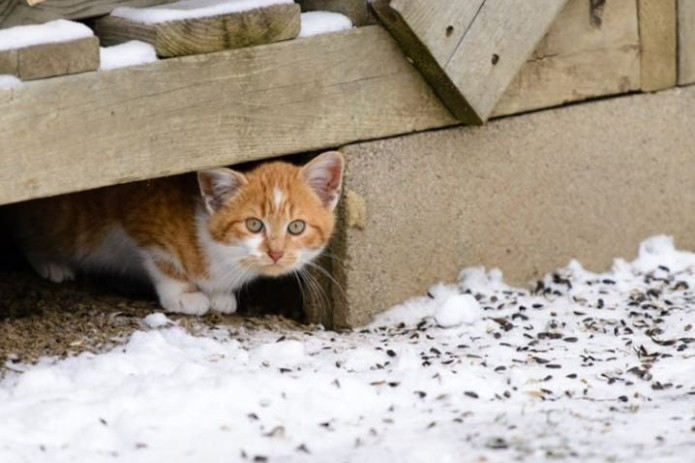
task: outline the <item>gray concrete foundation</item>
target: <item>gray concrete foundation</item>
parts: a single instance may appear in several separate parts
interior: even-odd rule
[[[343,148],[348,164],[345,185],[347,196],[341,208],[341,223],[330,252],[336,257],[326,261],[338,283],[329,292],[333,309],[322,318],[330,327],[355,326],[368,322],[373,315],[412,296],[422,295],[430,285],[438,281],[454,281],[462,267],[483,265],[502,269],[508,282],[524,286],[575,257],[591,270],[606,270],[614,257],[634,258],[640,241],[654,234],[674,234],[677,246],[695,250],[695,87],[588,103],[493,121],[482,127],[462,127],[351,145]]]

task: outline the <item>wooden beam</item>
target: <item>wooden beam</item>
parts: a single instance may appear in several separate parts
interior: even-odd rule
[[[488,118],[509,84],[544,35],[567,0],[539,0],[532,2],[521,2],[514,0],[472,0],[464,2],[453,2],[446,0],[377,0],[372,4],[378,15],[446,105],[464,123],[482,123]]]
[[[570,0],[558,16],[548,32],[527,62],[509,86],[493,112],[494,117],[554,106],[569,102],[639,90],[641,77],[640,58],[640,41],[637,17],[637,5],[635,0],[612,0],[603,4],[593,3],[584,0]]]
[[[18,88],[0,89],[0,186],[0,204],[155,177],[286,154],[327,148],[358,140],[383,137],[451,125],[457,123],[406,59],[388,33],[376,25],[343,32],[224,52],[170,59],[142,66],[26,83]]]
[[[640,36],[641,40],[641,88],[646,91],[654,91],[674,87],[677,83],[677,13],[676,0],[638,0]]]
[[[19,25],[36,24],[58,19],[81,19],[108,14],[115,8],[121,6],[141,7],[173,2],[178,0],[45,0],[32,6],[27,2],[20,0],[0,0],[0,29]]]
[[[230,49],[270,43],[295,38],[300,32],[300,7],[296,4],[278,4],[242,12],[202,18],[171,21],[154,24],[143,24],[123,18],[111,16],[104,17],[96,22],[96,31],[104,45],[112,45],[136,39],[152,44],[160,57],[172,57],[214,52]]]
[[[99,41],[95,36],[67,42],[45,44],[4,51],[0,51],[0,74],[13,74],[23,80],[30,80],[93,71],[97,70],[100,62],[99,51]]]
[[[678,81],[679,85],[685,85],[695,83],[695,2],[691,0],[678,0],[678,48],[679,52]]]

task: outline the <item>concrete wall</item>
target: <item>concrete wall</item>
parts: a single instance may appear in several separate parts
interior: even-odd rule
[[[352,197],[342,205],[343,226],[338,233],[332,251],[342,262],[333,259],[333,272],[343,289],[333,288],[333,310],[325,322],[336,327],[363,324],[374,314],[409,297],[423,294],[429,285],[441,280],[453,281],[463,266],[501,267],[509,282],[524,285],[576,257],[590,269],[606,269],[615,256],[633,258],[640,240],[657,233],[675,234],[678,247],[695,249],[695,86],[658,93],[611,99],[493,121],[484,126],[450,129],[346,146],[343,150],[347,157],[346,189]],[[360,197],[366,206],[366,220],[359,219]],[[345,224],[350,214],[352,226]]]

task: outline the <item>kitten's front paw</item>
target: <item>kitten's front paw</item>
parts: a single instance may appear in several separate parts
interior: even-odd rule
[[[211,296],[211,308],[222,313],[228,314],[235,313],[237,309],[237,302],[236,297],[232,294],[222,293],[218,293]]]
[[[182,313],[192,315],[204,315],[209,309],[211,304],[209,299],[203,292],[193,292],[189,293],[182,293],[173,297],[164,298],[160,301],[163,308],[171,312]]]
[[[37,265],[35,267],[40,276],[55,283],[60,283],[66,281],[71,281],[75,279],[75,272],[68,266],[63,264],[49,263]]]

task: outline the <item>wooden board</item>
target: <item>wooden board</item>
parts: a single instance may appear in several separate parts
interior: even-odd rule
[[[13,74],[23,80],[30,80],[98,70],[100,61],[99,52],[99,41],[95,36],[82,39],[59,43],[51,43],[4,51],[0,51],[0,74]]]
[[[653,91],[669,88],[675,86],[677,82],[677,13],[676,0],[638,0],[640,37],[641,41],[641,74],[642,90]]]
[[[115,8],[120,6],[141,7],[173,2],[178,0],[47,0],[40,2],[34,2],[33,6],[23,0],[0,0],[0,29],[20,25],[41,23],[61,18],[70,19],[81,19],[108,14]]]
[[[679,85],[685,85],[695,83],[695,1],[689,0],[678,0],[678,48],[679,52],[678,63],[678,81]]]
[[[104,45],[112,45],[136,39],[152,44],[160,57],[172,57],[214,52],[230,49],[270,43],[295,38],[300,30],[300,7],[296,4],[279,4],[238,13],[202,18],[173,21],[155,24],[143,24],[117,17],[108,16],[96,21],[96,31]]]
[[[488,118],[509,84],[544,35],[567,0],[537,0],[533,2],[520,2],[512,0],[474,0],[463,2],[451,2],[447,0],[377,0],[372,4],[378,15],[454,115],[465,123],[482,123]]]
[[[26,83],[18,88],[0,89],[0,186],[0,204],[166,175],[292,153],[335,147],[345,143],[447,126],[456,123],[386,31],[376,25],[337,33],[218,53],[171,59],[136,67]]]
[[[570,0],[558,16],[548,32],[525,65],[509,86],[494,110],[494,117],[554,106],[570,102],[640,90],[640,41],[637,17],[637,5],[635,0],[613,0],[595,8],[587,0]]]
[[[368,5],[368,0],[301,0],[297,3],[300,3],[302,11],[326,11],[335,12],[343,14],[351,19],[354,26],[359,27],[376,24],[378,21]]]

